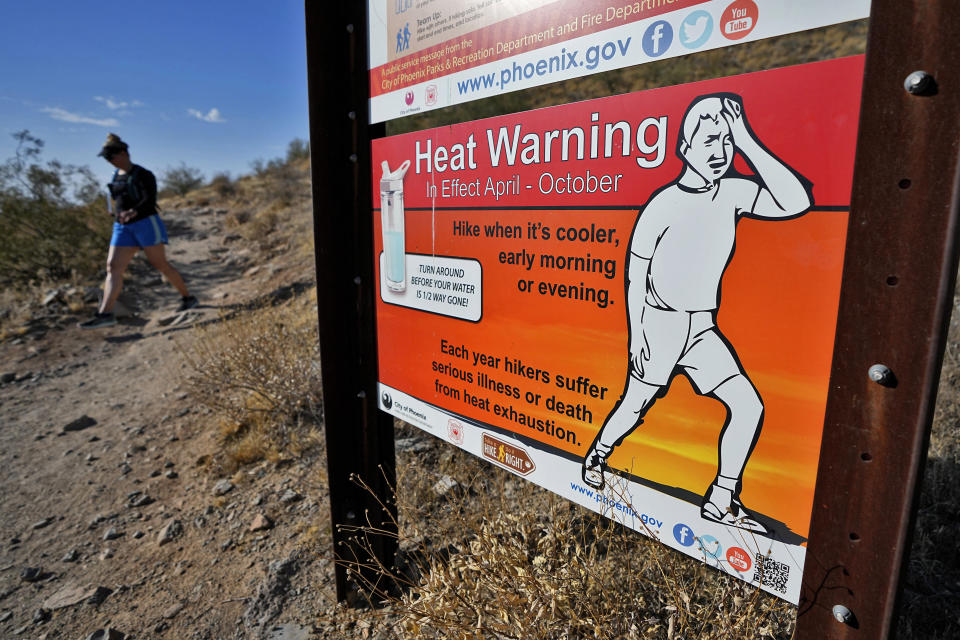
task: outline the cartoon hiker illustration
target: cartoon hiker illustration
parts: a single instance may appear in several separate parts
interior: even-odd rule
[[[602,490],[607,461],[615,447],[640,425],[656,399],[666,393],[673,375],[684,373],[700,395],[716,398],[728,409],[719,437],[717,475],[703,497],[700,514],[704,519],[763,534],[770,533],[740,501],[742,473],[760,435],[765,406],[732,347],[716,323],[722,276],[734,253],[736,224],[742,217],[785,220],[804,214],[812,205],[811,184],[767,150],[749,127],[740,96],[725,93],[701,96],[693,100],[685,113],[678,138],[677,153],[684,163],[680,176],[655,192],[637,217],[629,250],[626,283],[629,342],[629,365],[623,392],[585,455],[582,471],[584,483]],[[752,177],[741,175],[731,167],[738,151],[755,173]]]

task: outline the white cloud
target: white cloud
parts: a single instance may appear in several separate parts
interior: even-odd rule
[[[106,127],[112,127],[120,124],[118,120],[114,118],[108,118],[98,119],[73,113],[59,107],[45,107],[40,110],[50,115],[53,119],[66,122],[82,124],[88,124]]]
[[[188,109],[187,111],[189,115],[202,121],[214,123],[221,123],[226,122],[217,108],[212,108],[205,114],[198,110],[194,109]]]
[[[133,108],[142,107],[144,103],[138,100],[125,101],[117,100],[112,96],[107,97],[101,96],[94,96],[93,99],[103,104],[109,109],[116,112],[119,115],[123,116],[132,115],[128,108]]]
[[[117,101],[111,95],[110,97],[94,96],[94,100],[103,103],[108,109],[113,110],[122,109],[133,105],[126,101]]]

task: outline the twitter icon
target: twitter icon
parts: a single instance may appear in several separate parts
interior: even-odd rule
[[[679,40],[687,49],[694,49],[703,45],[709,38],[713,30],[713,18],[711,14],[703,10],[696,10],[687,15],[682,22],[679,29]]]

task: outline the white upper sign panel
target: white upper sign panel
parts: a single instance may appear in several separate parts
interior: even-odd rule
[[[576,77],[868,17],[870,0],[685,0],[372,0],[368,0],[371,122],[379,122]]]

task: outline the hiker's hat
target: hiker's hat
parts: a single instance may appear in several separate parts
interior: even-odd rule
[[[128,150],[128,145],[117,135],[113,133],[109,133],[100,151],[97,155],[107,158],[120,152]]]

